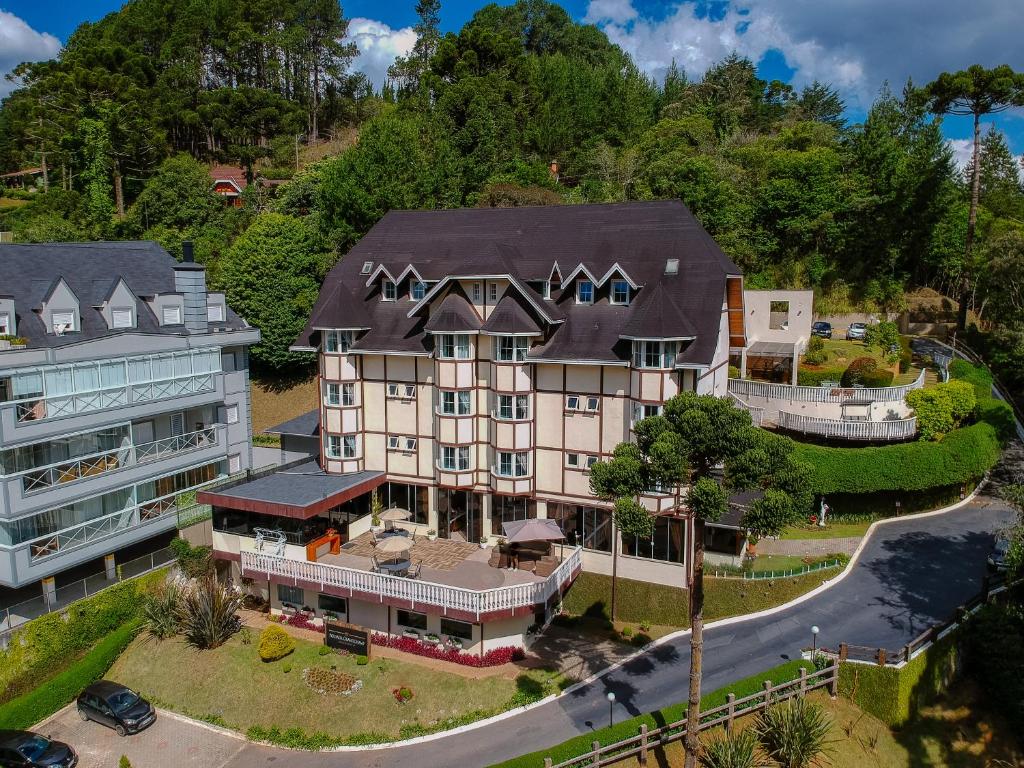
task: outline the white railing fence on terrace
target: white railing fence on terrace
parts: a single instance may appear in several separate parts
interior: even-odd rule
[[[752,406],[732,392],[729,393],[730,398],[737,407],[750,413],[752,423],[756,426],[762,426],[764,419],[765,409],[757,406]]]
[[[414,605],[428,605],[480,615],[491,612],[522,608],[544,603],[557,592],[581,566],[581,548],[575,547],[553,573],[545,581],[479,590],[474,590],[322,563],[297,560],[262,553],[241,551],[241,569],[244,576],[251,577],[282,578],[333,587],[409,601]]]
[[[850,400],[881,402],[902,402],[909,391],[924,388],[925,370],[921,369],[915,381],[905,385],[887,387],[863,388],[802,386],[729,378],[728,383],[729,393],[740,398],[760,398],[780,400],[787,400],[791,402],[811,402],[840,404]]]
[[[916,416],[904,419],[875,421],[859,420],[835,420],[779,411],[778,416],[778,428],[825,437],[853,440],[880,441],[895,441],[913,438],[916,434]]]

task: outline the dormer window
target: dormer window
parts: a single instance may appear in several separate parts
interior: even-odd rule
[[[675,360],[678,347],[676,341],[634,341],[633,354],[633,364],[635,368],[660,369],[675,368]]]
[[[426,293],[427,285],[422,281],[412,281],[410,289],[410,299],[414,301],[418,301],[423,299]]]
[[[628,282],[624,280],[614,280],[611,284],[610,300],[612,304],[621,305],[628,305],[630,298],[629,292],[630,290]]]
[[[55,334],[60,334],[75,331],[75,311],[53,311],[51,316],[52,318],[53,330]]]
[[[588,280],[579,280],[577,283],[577,287],[576,302],[582,304],[592,304],[594,300],[594,285],[592,281]]]
[[[111,328],[116,329],[134,328],[134,311],[130,308],[113,308],[111,311]]]
[[[178,325],[182,324],[181,307],[176,305],[162,307],[162,325]]]
[[[352,331],[337,331],[331,330],[324,333],[324,351],[330,353],[347,354],[354,340],[354,335]]]
[[[208,322],[224,322],[225,319],[224,314],[224,305],[218,303],[214,304],[208,304]]]
[[[481,284],[477,282],[472,284],[472,295],[474,303],[480,303],[481,299]]]
[[[397,297],[397,286],[394,281],[385,279],[383,282],[382,293],[382,297],[384,301],[395,301]]]

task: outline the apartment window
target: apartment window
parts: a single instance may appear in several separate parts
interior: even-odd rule
[[[326,452],[328,457],[333,458],[340,458],[342,454],[342,437],[339,435],[328,435],[327,438]]]
[[[334,614],[337,618],[348,613],[347,606],[347,599],[330,595],[319,594],[318,597],[317,607],[321,612]]]
[[[356,458],[357,454],[356,443],[356,435],[344,435],[342,442],[342,457],[347,459]]]
[[[395,301],[397,296],[397,287],[394,281],[385,279],[382,286],[382,297],[384,301]]]
[[[237,404],[233,404],[225,407],[225,420],[227,424],[234,424],[239,422],[239,410]]]
[[[422,300],[425,296],[426,292],[426,284],[421,281],[414,281],[411,283],[410,294],[410,299],[416,301]]]
[[[455,415],[462,416],[470,414],[471,406],[471,392],[468,390],[447,390],[441,392],[441,413],[445,415]]]
[[[586,402],[586,410],[589,412],[594,412],[598,411],[599,407],[600,399],[595,396],[588,396]]]
[[[567,504],[554,504],[548,503],[548,518],[556,520],[565,535],[568,543],[581,546],[588,549],[606,552],[611,552],[612,534],[612,514],[610,510],[587,506]]]
[[[469,446],[442,446],[442,468],[451,471],[465,471],[469,469]]]
[[[662,368],[674,368],[677,348],[676,342],[642,341],[634,341],[633,357],[634,367],[639,368],[657,369]]]
[[[477,282],[472,284],[472,295],[474,303],[480,303],[481,299],[481,284]]]
[[[220,304],[210,304],[208,307],[208,322],[224,322],[224,306]]]
[[[387,385],[388,396],[392,398],[413,399],[415,398],[416,392],[415,385],[409,384],[401,384],[393,383]]]
[[[469,359],[470,355],[469,348],[469,336],[465,334],[440,334],[439,357],[443,359]]]
[[[241,460],[240,455],[235,454],[228,457],[229,472],[231,474],[235,474],[241,472]]]
[[[424,613],[398,609],[396,616],[397,623],[402,626],[423,631],[427,631],[427,615]]]
[[[566,453],[566,466],[573,468],[578,468],[580,465],[580,455],[577,453]]]
[[[498,287],[496,283],[489,283],[488,287],[489,295],[489,300],[494,303],[497,299],[497,289]]]
[[[529,473],[529,457],[528,453],[522,452],[498,452],[498,475],[505,477],[526,477]]]
[[[174,305],[176,306],[165,306],[162,310],[162,325],[177,325],[182,323],[180,306]]]
[[[579,280],[577,283],[577,292],[576,299],[577,303],[586,304],[592,304],[594,300],[594,287],[593,282],[586,280]]]
[[[354,333],[350,331],[326,331],[324,339],[324,348],[326,352],[343,354],[347,354],[353,342]]]
[[[0,313],[0,335],[9,335],[11,332],[10,313]]]
[[[63,332],[70,332],[75,330],[75,314],[72,310],[68,312],[52,312],[52,319],[53,325],[55,333],[59,329]]]
[[[504,535],[503,523],[532,519],[536,519],[536,504],[533,499],[523,496],[511,496],[491,494],[491,534],[498,536]]]
[[[639,421],[648,417],[661,415],[663,411],[663,406],[655,404],[636,404],[634,407],[634,420]]]
[[[578,395],[568,395],[566,398],[566,410],[573,411],[579,410],[580,398]]]
[[[353,406],[355,403],[355,385],[352,383],[346,383],[341,385],[341,404],[344,406]]]
[[[647,559],[683,563],[685,534],[685,521],[680,518],[657,516],[654,521],[654,528],[651,538],[639,538],[623,533],[622,552],[626,554]]]
[[[293,606],[300,607],[304,605],[304,590],[300,587],[283,584],[277,584],[277,590],[278,598],[281,603]]]
[[[326,401],[328,405],[337,406],[341,404],[341,385],[334,383],[327,383],[327,394]]]
[[[593,467],[597,462],[599,458],[595,455],[586,455],[586,468],[589,469]]]
[[[111,314],[112,328],[131,328],[134,326],[132,309],[128,308],[112,309]]]
[[[416,450],[418,441],[416,437],[405,437],[405,450],[411,452]]]
[[[529,403],[527,395],[498,395],[498,417],[502,419],[525,419],[529,418]]]
[[[455,637],[464,640],[471,641],[473,625],[469,623],[446,618],[441,618],[441,631],[442,635]]]
[[[629,283],[623,280],[614,280],[611,285],[611,304],[626,305],[629,303]]]
[[[391,450],[398,450],[399,448],[400,437],[395,435],[389,435],[388,438],[388,448]]]
[[[497,360],[501,362],[520,362],[525,361],[527,355],[529,343],[528,339],[524,337],[506,336],[497,337]]]

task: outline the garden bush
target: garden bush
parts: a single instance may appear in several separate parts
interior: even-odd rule
[[[269,662],[278,660],[293,652],[295,648],[295,641],[284,629],[276,625],[270,625],[261,632],[258,650],[261,659],[265,662]]]
[[[953,415],[953,404],[949,393],[942,389],[936,388],[914,390],[906,394],[906,404],[912,408],[916,417],[919,436],[921,440],[940,440],[953,429],[955,423]]]
[[[802,386],[820,386],[823,381],[831,381],[840,382],[845,370],[843,367],[833,367],[817,370],[812,370],[801,366],[798,370],[798,384]]]
[[[509,646],[496,648],[486,652],[482,657],[478,654],[469,653],[456,649],[450,649],[402,636],[391,636],[376,632],[372,637],[372,643],[418,655],[473,667],[485,667],[496,666],[523,659],[525,655],[521,648]]]
[[[855,358],[844,371],[840,380],[841,386],[846,387],[852,387],[855,385],[874,386],[866,383],[865,378],[870,376],[876,372],[878,368],[878,363],[874,358],[865,356],[863,357]]]
[[[181,537],[171,540],[169,547],[175,556],[179,567],[184,574],[190,578],[199,578],[213,572],[214,568],[212,554],[212,548],[207,546],[193,546],[187,541]]]
[[[35,689],[0,706],[0,729],[27,729],[56,712],[76,698],[91,683],[102,678],[114,662],[134,638],[143,624],[140,619],[133,619],[123,625],[112,630],[81,658],[75,661],[65,670]]]

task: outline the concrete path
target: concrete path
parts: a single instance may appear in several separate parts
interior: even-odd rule
[[[810,599],[772,615],[712,627],[705,632],[704,690],[710,691],[799,656],[801,647],[810,644],[810,626],[820,626],[819,644],[834,647],[840,642],[896,649],[945,617],[979,591],[994,532],[1014,521],[1013,511],[991,497],[980,497],[964,507],[942,515],[894,521],[878,527],[847,577]],[[440,767],[475,768],[548,747],[608,724],[607,691],[616,692],[615,718],[620,719],[650,711],[685,699],[689,658],[687,634],[659,645],[568,694],[537,707],[470,730],[451,733],[409,746],[329,753],[301,753],[245,743],[228,734],[216,734],[199,725],[175,723],[172,736],[155,728],[131,740],[131,747],[142,755],[167,755],[154,761],[133,761],[133,765],[201,765],[219,768],[251,768],[260,766],[429,768]],[[47,729],[58,739],[66,735],[88,755],[93,747],[92,728],[70,730],[77,715],[66,711],[53,720]],[[105,756],[98,762],[83,760],[83,766],[116,766]],[[162,740],[165,751],[146,752],[150,740]],[[196,750],[209,758],[202,762],[192,761]],[[179,760],[174,747],[184,749],[188,759]],[[253,707],[259,707],[259,691],[253,691]]]
[[[822,556],[835,553],[854,554],[863,537],[842,537],[839,538],[790,540],[786,539],[761,539],[757,545],[757,555],[817,556]]]

